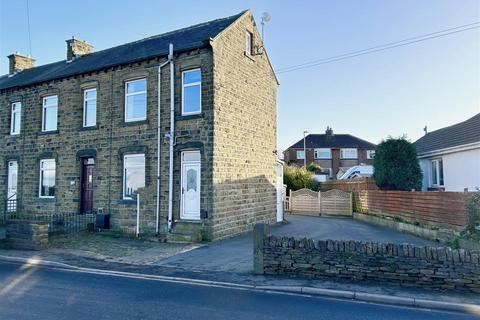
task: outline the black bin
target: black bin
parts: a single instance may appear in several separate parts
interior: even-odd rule
[[[96,215],[95,226],[96,228],[107,229],[111,228],[110,227],[110,214],[98,214]]]

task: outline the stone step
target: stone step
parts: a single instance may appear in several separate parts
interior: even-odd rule
[[[201,242],[201,234],[191,234],[173,233],[174,232],[167,234],[167,242],[177,242],[184,243]]]

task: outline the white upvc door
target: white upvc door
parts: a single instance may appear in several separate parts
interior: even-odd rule
[[[17,185],[18,169],[18,165],[17,161],[9,161],[8,164],[8,175],[7,198],[10,200],[15,200],[17,197]]]
[[[17,204],[15,200],[17,200],[17,191],[18,169],[18,165],[17,161],[9,161],[8,164],[8,170],[7,193],[7,199],[10,201],[7,201],[7,212],[16,212],[17,206]]]
[[[281,164],[277,164],[276,168],[277,174],[277,187],[276,185],[277,193],[277,210],[276,221],[281,223],[284,219],[284,212],[283,203],[284,199],[283,188],[284,190],[283,181],[283,165]]]
[[[200,190],[201,170],[200,155],[199,151],[187,151],[182,153],[181,185],[181,210],[180,217],[181,219],[196,220],[200,220]]]

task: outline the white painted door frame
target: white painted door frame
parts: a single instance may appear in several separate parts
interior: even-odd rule
[[[180,206],[180,219],[191,220],[200,220],[201,189],[201,170],[200,151],[184,151],[181,155],[181,161]]]

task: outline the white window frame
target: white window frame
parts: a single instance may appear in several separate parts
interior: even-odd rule
[[[342,148],[341,147],[340,152],[341,159],[346,160],[352,159],[350,160],[358,159],[358,149],[356,148]],[[344,153],[352,151],[353,150],[355,150],[355,157],[346,157],[344,154]]]
[[[303,150],[297,150],[296,153],[296,159],[299,160],[304,160],[305,158],[305,151]],[[299,157],[299,153],[303,153],[303,157]]]
[[[370,159],[374,159],[375,155],[375,150],[367,150],[367,159],[372,160]],[[373,157],[372,155],[373,153]]]
[[[253,41],[253,35],[251,32],[247,31],[246,30],[245,41],[245,51],[246,55],[250,56],[252,55]]]
[[[58,129],[58,95],[49,95],[51,96],[47,96],[43,97],[42,102],[43,100],[42,107],[42,132],[48,132],[57,131]],[[47,130],[45,128],[46,123],[45,122],[45,110],[48,108],[56,108],[56,115],[57,115],[55,123],[55,129]],[[48,106],[45,105],[46,101],[52,98],[56,98],[57,101],[56,105]]]
[[[54,196],[42,196],[42,179],[43,177],[42,172],[47,171],[53,170],[54,172],[54,186],[56,189],[56,163],[55,159],[42,159],[40,160],[39,175],[39,198],[43,198],[52,199],[56,197]],[[43,164],[46,162],[53,162],[54,166],[54,168],[52,169],[43,169]]]
[[[88,127],[92,127],[96,126],[97,104],[97,95],[98,93],[96,88],[90,88],[84,90],[83,109],[83,126],[84,128]],[[93,124],[86,124],[87,118],[86,119],[87,114],[87,103],[91,101],[95,101],[95,120]],[[92,92],[94,91],[96,92],[95,98],[87,98],[87,93]]]
[[[189,115],[200,114],[202,111],[202,73],[201,68],[194,68],[196,69],[191,69],[183,71],[181,76],[182,80],[182,115]],[[198,85],[199,87],[200,96],[199,99],[199,110],[197,111],[189,112],[185,112],[184,107],[185,88],[188,87],[196,86]],[[200,81],[195,82],[193,83],[185,84],[184,81],[184,75],[187,73],[194,72],[199,70],[200,74]]]
[[[123,160],[123,174],[122,172],[123,178],[122,195],[122,199],[125,200],[135,200],[130,196],[126,195],[126,178],[127,178],[125,173],[126,171],[126,159],[130,158],[139,157],[143,157],[144,161],[144,167],[143,165],[144,171],[144,183],[146,179],[146,155],[143,153],[138,153],[136,154],[128,154],[124,155]]]
[[[443,187],[445,183],[441,184],[440,173],[440,162],[442,162],[442,170],[443,172],[443,159],[441,158],[437,158],[439,159],[435,159],[431,160],[430,165],[431,176],[430,179],[430,185],[433,187]],[[435,173],[433,170],[433,163],[436,163],[436,168]],[[434,183],[433,181],[433,177],[435,176],[437,183]],[[444,176],[443,176],[443,180],[444,180]],[[442,171],[442,175],[443,175],[443,173]]]
[[[314,150],[314,158],[318,160],[323,160],[321,159],[327,160],[332,158],[332,154],[331,149],[327,148],[317,148],[315,149]],[[322,152],[325,152],[328,151],[328,157],[321,157],[318,155]]]
[[[11,104],[11,122],[10,135],[19,135],[21,131],[21,108],[22,110],[21,102],[15,102]],[[15,120],[19,121],[18,122],[18,133],[16,130],[16,125]]]
[[[124,115],[125,122],[132,122],[143,121],[147,119],[147,87],[148,83],[146,78],[141,78],[137,79],[131,80],[125,82],[125,84],[124,91],[125,89]],[[145,114],[143,117],[127,119],[127,109],[128,99],[126,99],[130,96],[139,95],[144,93],[145,97]],[[132,93],[128,93],[127,87],[128,88],[129,83],[139,82],[141,81],[145,81],[145,90],[143,91],[136,92]]]

